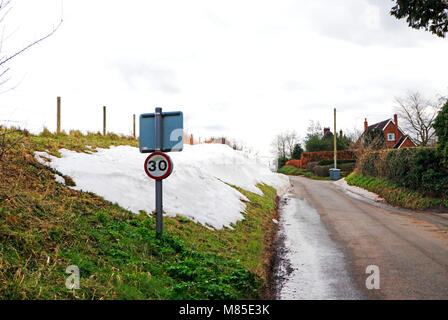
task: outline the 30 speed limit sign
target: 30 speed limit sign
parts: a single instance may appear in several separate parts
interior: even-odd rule
[[[154,152],[147,157],[144,164],[144,168],[147,175],[151,178],[157,180],[161,180],[167,178],[171,173],[173,169],[173,164],[170,157],[166,154],[161,152]]]

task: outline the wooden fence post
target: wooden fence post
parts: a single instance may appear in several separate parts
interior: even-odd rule
[[[136,124],[135,118],[135,114],[133,114],[133,136],[135,140],[136,138],[136,132],[135,128]]]
[[[105,137],[106,133],[106,106],[103,106],[103,134]]]
[[[61,132],[61,99],[58,95],[57,100],[57,130],[57,134],[60,134]]]

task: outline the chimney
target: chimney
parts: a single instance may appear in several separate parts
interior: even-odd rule
[[[340,131],[340,137],[344,136],[343,135],[343,131],[341,129]]]
[[[366,119],[365,117],[364,126],[364,131],[366,131],[368,127],[368,124]]]
[[[324,130],[324,136],[329,130],[330,132],[330,128],[329,127],[325,127]]]
[[[395,141],[398,141],[398,119],[397,114],[394,114],[394,118],[395,130]]]

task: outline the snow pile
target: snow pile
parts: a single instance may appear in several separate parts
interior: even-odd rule
[[[174,164],[173,173],[163,182],[163,208],[168,216],[181,215],[205,225],[209,225],[215,228],[221,228],[242,219],[245,205],[241,200],[247,200],[241,193],[228,185],[234,185],[255,193],[262,194],[255,184],[264,183],[276,188],[279,194],[286,192],[290,185],[289,179],[285,176],[271,172],[268,167],[261,164],[254,158],[244,152],[236,151],[225,145],[215,144],[202,144],[193,146],[185,145],[183,151],[168,153]],[[144,210],[148,212],[155,210],[155,182],[144,173],[144,161],[148,154],[141,154],[137,148],[128,146],[119,146],[108,149],[96,149],[99,151],[92,154],[80,153],[64,149],[60,150],[61,158],[51,156],[44,152],[35,152],[36,158],[43,163],[72,178],[76,184],[74,189],[92,192],[135,213]],[[42,160],[41,155],[51,159],[49,163]]]
[[[378,195],[372,192],[366,190],[362,188],[356,186],[348,185],[345,179],[339,179],[339,180],[332,182],[341,188],[342,189],[350,192],[360,196],[376,202],[385,202],[385,200]]]

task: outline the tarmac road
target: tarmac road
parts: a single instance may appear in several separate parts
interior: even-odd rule
[[[396,210],[392,207],[375,205],[370,202],[352,197],[331,181],[318,181],[300,177],[290,177],[295,190],[285,200],[282,212],[279,235],[283,242],[284,250],[279,251],[280,258],[275,269],[278,274],[282,274],[277,279],[277,297],[281,299],[448,299],[448,236],[447,219],[441,215],[428,220],[428,214],[415,212]],[[380,277],[380,289],[366,289],[366,280],[370,274],[366,273],[366,268],[371,265],[378,266]]]

